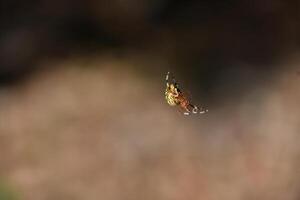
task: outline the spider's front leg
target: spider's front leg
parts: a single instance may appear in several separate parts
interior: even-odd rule
[[[174,77],[172,75],[172,82],[171,84],[169,80],[170,78],[170,72],[168,71],[166,75],[166,82],[168,88],[169,86],[169,85],[173,84],[177,89],[179,86]]]
[[[169,76],[170,72],[167,72],[165,80],[166,80],[166,84],[168,88],[169,86]]]

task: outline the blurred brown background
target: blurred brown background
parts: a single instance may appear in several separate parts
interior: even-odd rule
[[[21,1],[0,1],[0,200],[101,199],[110,200],[123,199],[157,199],[180,200],[186,199],[223,200],[259,199],[264,200],[298,200],[300,196],[300,147],[298,143],[300,131],[300,66],[299,52],[300,36],[300,3],[296,1],[265,0],[243,1],[116,0],[107,1],[99,0],[77,1],[61,0]],[[191,93],[194,104],[206,106],[210,111],[204,115],[184,116],[166,104],[164,99],[165,75],[167,71],[173,72],[182,87]]]

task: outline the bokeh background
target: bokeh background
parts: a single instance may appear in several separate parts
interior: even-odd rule
[[[0,0],[0,193],[0,200],[80,200],[85,199],[96,200],[145,200],[149,199],[174,200],[200,199],[205,200],[283,200],[298,200],[300,196],[300,56],[300,3],[296,0],[227,0],[223,1],[137,0],[74,0],[44,0],[36,1]],[[210,111],[204,115],[183,116],[174,108],[167,105],[164,99],[165,75],[168,70],[172,72],[184,90],[191,94],[192,100],[196,105],[207,107]]]

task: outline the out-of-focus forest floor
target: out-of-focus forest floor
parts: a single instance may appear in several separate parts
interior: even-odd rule
[[[0,92],[0,155],[1,161],[0,176],[6,179],[22,199],[41,200],[64,199],[104,199],[108,200],[123,199],[160,199],[179,200],[183,199],[230,200],[250,199],[295,200],[299,198],[300,176],[300,148],[299,144],[300,122],[299,104],[300,100],[300,78],[297,72],[298,61],[282,63],[288,68],[277,75],[271,84],[250,90],[233,102],[229,100],[219,101],[215,100],[205,115],[184,116],[164,102],[164,76],[167,69],[159,68],[147,74],[138,70],[134,66],[148,66],[150,61],[145,58],[135,60],[131,58],[108,56],[91,56],[43,63],[39,65],[46,65],[18,84],[3,88]],[[195,102],[202,101],[196,98]]]

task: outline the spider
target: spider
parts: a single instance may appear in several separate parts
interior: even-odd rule
[[[166,86],[165,97],[167,101],[167,103],[171,106],[179,106],[181,110],[182,110],[184,115],[189,115],[190,113],[197,114],[197,113],[202,114],[208,112],[208,110],[202,110],[204,109],[199,110],[198,107],[190,103],[190,101],[188,97],[180,90],[178,85],[174,78],[172,76],[172,83],[169,82],[169,80],[170,72],[168,72],[166,76]]]

